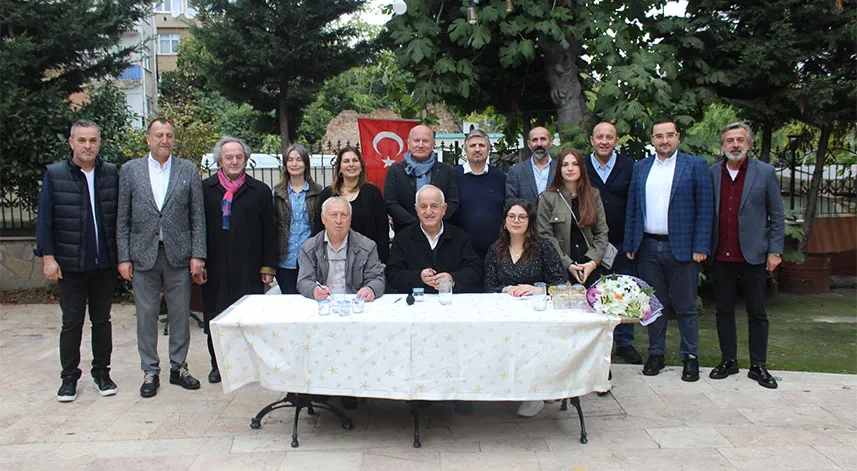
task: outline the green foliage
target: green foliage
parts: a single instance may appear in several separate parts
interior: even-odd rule
[[[281,140],[283,147],[292,141],[303,110],[313,99],[312,93],[327,79],[364,62],[368,57],[369,43],[360,39],[362,32],[355,24],[341,20],[342,16],[354,13],[363,6],[366,0],[316,0],[312,2],[293,0],[274,2],[259,0],[200,0],[195,3],[199,13],[197,26],[192,27],[192,33],[208,54],[198,57],[201,74],[212,87],[236,102],[246,103],[263,112],[275,110],[280,124]]]
[[[139,157],[148,151],[147,147],[142,149],[131,145],[141,132],[132,128],[131,124],[135,116],[127,106],[124,94],[111,82],[105,82],[90,90],[90,101],[80,108],[77,119],[88,119],[97,123],[101,129],[101,137],[100,156],[106,161],[116,163],[120,165],[130,159]]]
[[[28,209],[36,205],[41,177],[45,165],[61,158],[68,152],[67,139],[69,129],[76,116],[70,108],[69,95],[82,90],[94,80],[117,75],[128,66],[129,55],[136,47],[117,47],[123,34],[151,9],[150,2],[126,0],[96,3],[80,0],[41,2],[6,0],[0,8],[0,61],[2,67],[0,106],[0,172],[3,176],[0,186],[0,200],[8,202],[17,199]]]

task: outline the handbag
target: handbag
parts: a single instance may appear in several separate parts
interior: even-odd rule
[[[613,264],[618,253],[618,249],[613,244],[608,241],[608,242],[601,260],[601,266],[608,270],[612,268]],[[580,229],[588,249],[592,246],[582,229],[569,203],[565,199],[561,193],[557,192],[560,198],[565,204],[569,210],[575,223]]]

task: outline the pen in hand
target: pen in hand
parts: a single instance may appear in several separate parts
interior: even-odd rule
[[[317,280],[315,282],[316,286],[322,290],[329,296],[330,296],[330,291],[327,287],[323,285]]]

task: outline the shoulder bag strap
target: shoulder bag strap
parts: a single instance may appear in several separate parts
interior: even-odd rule
[[[557,193],[560,198],[565,204],[569,210],[575,223],[580,230],[585,242],[587,246],[587,251],[591,245],[585,234],[582,230],[582,228],[579,223],[570,205],[558,189]]]

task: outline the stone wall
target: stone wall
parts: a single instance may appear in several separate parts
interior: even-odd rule
[[[36,244],[34,238],[19,238],[5,237],[0,239],[0,290],[4,290],[27,288],[37,288],[46,286],[50,283],[43,275],[42,259],[33,254]]]
[[[325,134],[323,138],[323,148],[326,153],[347,144],[354,145],[359,144],[359,132],[357,121],[359,117],[378,119],[402,119],[399,114],[389,109],[378,109],[367,115],[360,114],[353,110],[343,110],[327,124]],[[427,107],[427,112],[435,115],[438,120],[438,124],[431,127],[435,132],[446,133],[460,133],[460,127],[452,113],[437,104]]]

